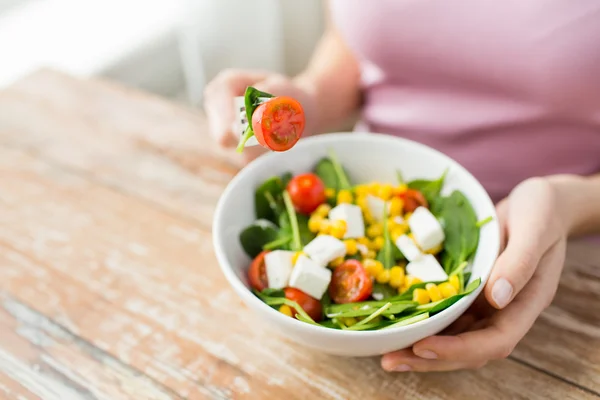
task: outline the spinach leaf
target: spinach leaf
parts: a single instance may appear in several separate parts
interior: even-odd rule
[[[291,250],[296,251],[301,251],[303,246],[302,245],[302,240],[299,227],[297,214],[296,213],[291,199],[287,191],[283,191],[283,198],[286,210],[287,215],[289,220],[289,224],[292,234],[293,239],[291,245]]]
[[[435,203],[440,194],[448,169],[446,169],[443,173],[438,179],[434,180],[429,180],[419,179],[411,181],[407,183],[408,188],[420,191],[425,197],[429,204]]]
[[[306,245],[317,236],[309,230],[308,226],[309,216],[301,214],[297,214],[298,228],[300,238],[300,242],[303,248]]]
[[[244,95],[246,116],[248,122],[248,126],[246,130],[240,139],[237,149],[239,153],[243,152],[244,147],[246,143],[254,134],[252,127],[252,116],[255,110],[261,103],[263,98],[270,98],[275,97],[268,93],[260,91],[252,87],[247,87]]]
[[[415,308],[419,311],[427,311],[432,315],[437,313],[449,307],[454,304],[463,297],[471,293],[478,288],[481,282],[481,278],[478,278],[469,284],[462,293],[453,296],[439,301],[418,306]]]
[[[375,282],[373,285],[372,294],[371,296],[378,301],[387,299],[393,297],[397,295],[397,290],[386,284],[382,284]]]
[[[281,185],[284,191],[290,181],[293,177],[293,175],[291,172],[287,172],[281,175]]]
[[[255,213],[257,219],[266,219],[278,224],[278,214],[281,212],[282,208],[278,200],[281,196],[284,189],[281,178],[276,176],[266,180],[265,182],[256,189],[255,196]]]
[[[409,325],[426,319],[429,318],[429,313],[425,312],[423,313],[418,313],[411,315],[402,318],[396,322],[383,328],[384,329],[399,327]]]
[[[377,255],[376,259],[382,263],[385,269],[390,269],[396,264],[396,260],[404,257],[397,247],[391,240],[390,233],[388,227],[388,218],[387,207],[388,206],[384,207],[383,224],[383,232],[384,244],[383,246]]]
[[[293,237],[289,235],[281,236],[280,235],[278,231],[278,238],[273,240],[273,241],[267,243],[262,246],[263,250],[276,250],[274,249],[284,250],[288,249],[288,244],[292,241]]]
[[[442,257],[442,263],[447,273],[450,273],[456,268],[469,259],[476,249],[479,241],[479,228],[476,226],[477,222],[477,217],[471,205],[466,197],[460,191],[455,191],[446,197],[438,198],[432,207],[432,211],[442,223],[445,235],[444,250]]]
[[[348,177],[347,173],[343,167],[340,163],[335,153],[332,149],[329,153],[329,158],[331,162],[337,177],[338,185],[337,190],[352,190],[352,186]]]
[[[266,288],[261,291],[259,297],[263,296],[264,297],[276,297],[283,298],[285,297],[285,293],[283,289],[276,289]]]
[[[339,184],[336,172],[330,159],[328,158],[322,158],[317,164],[314,169],[314,173],[322,180],[326,188],[330,188],[338,191]]]
[[[325,315],[330,318],[342,318],[366,316],[371,314],[386,304],[391,302],[391,305],[381,313],[387,315],[399,314],[416,307],[417,303],[410,301],[394,301],[390,300],[378,301],[370,301],[354,303],[340,304],[332,304],[325,308]]]
[[[263,250],[263,246],[277,239],[279,234],[277,227],[270,221],[262,219],[259,219],[242,231],[239,238],[242,247],[246,253],[250,258],[254,258]]]

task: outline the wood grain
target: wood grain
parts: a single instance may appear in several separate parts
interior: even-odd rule
[[[238,161],[209,145],[203,116],[150,96],[98,81],[81,81],[45,70],[0,93],[0,288],[11,302],[21,303],[45,316],[74,339],[53,339],[53,346],[71,352],[90,364],[90,373],[68,387],[92,388],[127,399],[134,392],[121,389],[129,380],[159,395],[196,399],[211,398],[329,398],[333,399],[422,397],[434,399],[467,398],[597,398],[600,347],[597,275],[599,258],[591,259],[588,246],[572,254],[554,305],[547,310],[509,360],[498,361],[478,371],[443,374],[385,374],[379,367],[377,359],[358,360],[337,358],[309,352],[293,344],[274,334],[245,309],[222,277],[213,254],[209,227],[217,197],[237,170]],[[107,360],[94,358],[92,349],[81,349],[69,343],[76,339],[100,350]],[[0,388],[22,384],[0,369]],[[71,362],[62,357],[64,368],[77,371]],[[9,336],[12,327],[0,331]],[[13,356],[22,363],[24,355]]]

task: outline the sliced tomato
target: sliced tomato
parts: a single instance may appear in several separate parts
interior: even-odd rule
[[[362,301],[368,298],[372,294],[373,283],[361,262],[350,259],[335,268],[329,287],[329,293],[332,300],[338,304]]]
[[[412,213],[417,207],[422,206],[428,208],[429,206],[427,201],[424,196],[420,191],[412,189],[408,189],[403,193],[398,196],[403,200],[404,204],[404,212],[408,212]]]
[[[252,129],[257,140],[262,146],[278,152],[285,151],[291,149],[300,138],[304,130],[305,124],[305,118],[304,111],[300,103],[291,97],[282,96],[280,97],[275,97],[258,106],[255,110],[252,116]]]
[[[309,214],[316,210],[318,206],[322,204],[326,201],[325,186],[321,179],[315,173],[306,173],[293,177],[287,185],[287,190],[294,205],[297,211],[304,214]]]
[[[251,264],[248,272],[248,276],[250,284],[255,290],[262,291],[268,287],[268,281],[266,272],[265,255],[270,251],[263,251],[253,260]]]
[[[289,287],[284,289],[285,295],[286,298],[295,302],[315,321],[320,321],[322,318],[322,306],[320,301],[299,290],[294,288]]]

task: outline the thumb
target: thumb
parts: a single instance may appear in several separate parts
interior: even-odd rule
[[[542,257],[558,239],[559,235],[554,234],[560,230],[552,226],[554,208],[552,204],[553,191],[547,183],[540,179],[534,179],[525,182],[514,189],[508,200],[508,210],[504,214],[505,221],[501,221],[501,225],[506,225],[507,245],[495,264],[485,289],[485,295],[489,303],[499,309],[506,307],[531,279]]]

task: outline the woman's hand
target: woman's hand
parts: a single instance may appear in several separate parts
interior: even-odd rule
[[[204,107],[208,118],[210,133],[221,146],[232,148],[237,146],[241,133],[234,131],[235,121],[239,116],[234,109],[234,97],[243,96],[247,86],[253,86],[260,90],[277,95],[293,97],[301,103],[305,112],[307,123],[304,132],[310,132],[310,122],[312,118],[314,100],[312,95],[300,85],[285,76],[267,72],[236,70],[224,70],[206,86]],[[268,150],[258,146],[246,148],[243,153],[244,161],[249,161]]]
[[[541,313],[551,302],[556,292],[564,261],[569,221],[564,220],[555,188],[546,179],[536,178],[525,181],[515,188],[508,198],[501,202],[497,208],[502,235],[502,251],[494,267],[481,297],[477,299],[473,306],[441,335],[429,337],[416,343],[412,348],[386,354],[382,359],[382,367],[389,371],[443,371],[483,367],[490,360],[506,358],[528,331]]]

